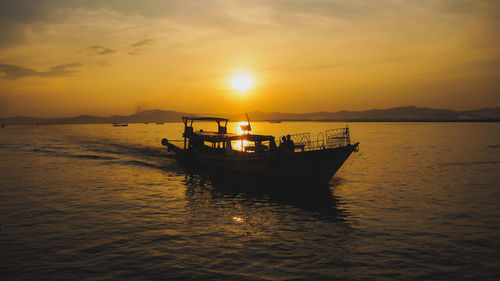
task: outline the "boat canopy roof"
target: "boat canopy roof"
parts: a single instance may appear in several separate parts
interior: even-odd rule
[[[251,141],[267,141],[274,140],[274,136],[268,135],[247,134],[241,135],[236,135],[232,134],[232,136],[228,137],[231,140],[242,140],[240,139]]]
[[[187,121],[214,121],[218,122],[223,121],[227,122],[230,120],[226,118],[212,117],[192,117],[186,116],[181,118]]]
[[[268,135],[246,134],[233,134],[231,133],[221,134],[214,132],[207,132],[209,131],[203,132],[198,131],[193,134],[201,138],[208,141],[215,141],[234,140],[238,140],[259,141],[263,141],[274,140],[274,136]]]

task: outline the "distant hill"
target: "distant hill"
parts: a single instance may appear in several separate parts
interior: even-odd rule
[[[19,116],[0,119],[0,123],[8,125],[53,124],[95,124],[118,123],[134,123],[157,122],[181,122],[181,117],[186,115],[190,116],[192,114],[173,111],[157,110],[147,110],[135,114],[123,116],[121,115],[115,115],[108,117],[101,117],[89,115],[82,115],[74,117],[58,118],[42,118]]]
[[[362,111],[319,112],[298,114],[273,112],[253,112],[248,114],[254,120],[271,121],[275,120],[288,121],[302,120],[319,121],[410,121],[500,121],[500,108],[486,108],[470,111],[457,111],[441,109],[421,108],[413,106],[401,107],[385,109],[377,109]]]
[[[155,109],[157,110],[148,110],[144,111],[134,114],[126,116],[121,116],[117,115],[110,117],[113,122],[142,123],[147,122],[180,122],[183,115],[184,116],[190,116],[194,114],[173,111],[169,111],[161,110]]]
[[[494,108],[485,108],[468,111],[458,111],[441,109],[421,108],[412,106],[383,109],[377,109],[362,111],[315,112],[311,113],[297,113],[263,112],[257,111],[248,113],[251,120],[256,121],[384,121],[388,122],[407,121],[500,121],[500,107]],[[35,124],[91,124],[124,123],[167,122],[180,122],[182,116],[196,116],[196,114],[173,111],[168,111],[156,109],[143,111],[135,114],[123,116],[121,115],[116,115],[108,117],[102,117],[87,115],[82,115],[74,117],[60,118],[42,118],[19,116],[0,119],[0,123],[8,125]],[[225,115],[219,115],[226,117],[233,121],[246,120],[245,115]]]

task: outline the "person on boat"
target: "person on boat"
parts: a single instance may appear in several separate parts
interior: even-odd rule
[[[291,139],[290,135],[285,136],[287,137],[283,136],[281,139],[279,149],[279,154],[283,156],[286,156],[292,154],[294,151],[295,150],[293,141]]]
[[[295,150],[295,145],[293,141],[291,140],[291,136],[289,135],[287,135],[286,138],[287,147],[292,154]]]
[[[286,146],[286,137],[284,136],[280,139],[279,148],[278,146],[278,151],[279,155],[284,156],[286,153],[287,149],[285,148]]]

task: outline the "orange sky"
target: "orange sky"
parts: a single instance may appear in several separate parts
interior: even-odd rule
[[[0,2],[0,117],[17,115],[54,116],[129,114],[139,110],[156,108],[199,113],[237,113],[254,110],[292,112],[359,110],[410,105],[454,109],[470,109],[500,106],[500,1],[381,0],[235,1],[212,0],[208,1],[162,0],[131,1],[61,0],[37,1],[17,0]],[[254,78],[254,86],[242,95],[231,87],[230,77],[244,73]]]

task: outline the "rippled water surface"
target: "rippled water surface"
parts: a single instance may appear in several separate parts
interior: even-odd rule
[[[1,275],[6,280],[324,280],[498,280],[500,273],[500,123],[350,123],[352,141],[361,142],[359,153],[353,154],[326,187],[252,186],[243,182],[212,181],[200,172],[179,165],[159,146],[162,138],[179,139],[183,128],[181,123],[160,125],[130,124],[127,128],[104,125],[10,126],[0,129],[0,239]],[[255,133],[279,135],[309,131],[314,135],[323,130],[346,125],[341,123],[284,122],[279,124],[263,123],[252,124]],[[233,132],[237,124],[230,124]]]

